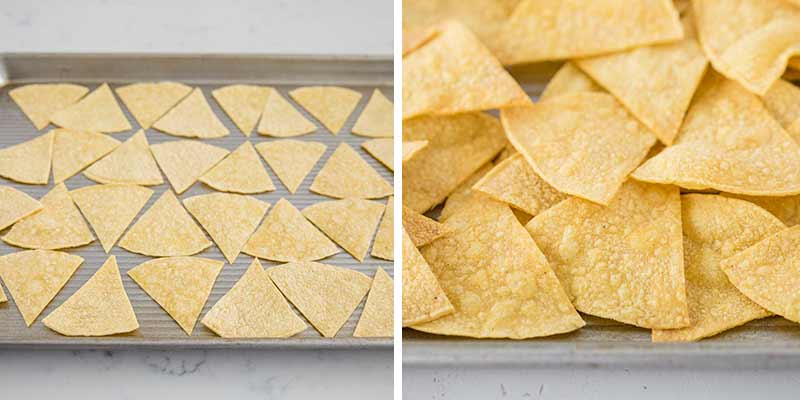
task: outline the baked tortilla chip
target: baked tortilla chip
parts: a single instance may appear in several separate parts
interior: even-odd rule
[[[289,92],[290,96],[320,122],[334,135],[338,134],[351,114],[358,104],[362,96],[359,92],[346,88],[331,86],[316,86],[312,87],[304,87],[293,90]]]
[[[376,233],[371,253],[372,256],[386,260],[394,261],[394,236],[393,219],[394,221],[393,200],[393,196],[390,196],[387,201],[381,222]]]
[[[256,151],[250,142],[246,141],[215,166],[202,175],[198,180],[219,191],[247,194],[261,193],[276,190],[274,185],[262,164]]]
[[[289,137],[298,136],[310,133],[317,130],[317,126],[308,120],[276,90],[273,89],[267,98],[257,129],[258,134],[277,137]]]
[[[402,268],[402,326],[404,327],[427,322],[441,317],[445,315],[453,313],[454,309],[429,266],[407,233],[405,229],[401,229],[403,233],[402,246],[403,257]]]
[[[169,314],[187,334],[191,335],[197,320],[210,294],[217,277],[224,266],[224,262],[198,257],[172,257],[152,260],[141,264],[128,271],[128,276],[135,282]]]
[[[362,143],[361,146],[364,150],[389,169],[389,170],[394,171],[393,139],[373,139]]]
[[[415,247],[422,247],[444,236],[449,232],[444,225],[436,221],[403,206],[402,222],[404,231],[406,232]]]
[[[84,175],[90,179],[99,183],[112,184],[131,184],[147,186],[153,186],[163,184],[163,179],[150,149],[144,130],[140,130],[106,156],[93,164],[84,171]]]
[[[34,139],[12,146],[0,149],[0,176],[22,183],[46,185],[49,179],[53,148],[54,138],[55,134],[51,131]]]
[[[197,141],[187,140],[177,140],[179,141],[164,142],[152,145],[150,149],[158,164],[177,194],[181,194],[194,184],[198,179],[228,155],[228,151],[222,148]]]
[[[590,77],[582,71],[572,62],[567,61],[563,65],[550,80],[540,96],[538,101],[544,101],[564,94],[580,92],[605,92],[605,90],[601,87]]]
[[[778,79],[762,98],[764,105],[770,113],[783,127],[792,138],[798,143],[800,143],[800,88],[784,80]]]
[[[322,167],[309,188],[312,192],[322,195],[335,198],[381,198],[393,194],[393,187],[387,182],[351,147],[346,143],[342,142]]]
[[[200,88],[196,88],[179,103],[151,126],[160,131],[174,136],[196,138],[214,138],[223,137],[229,135],[229,131],[227,129],[214,113]]]
[[[262,267],[258,259],[254,259],[247,271],[231,289],[221,298],[217,302],[200,322],[222,338],[283,338],[290,337],[305,330],[308,326],[291,309],[288,303]]]
[[[385,208],[382,204],[368,200],[347,198],[342,200],[318,202],[303,209],[302,214],[330,238],[338,244],[359,261],[363,261]]]
[[[439,34],[439,30],[434,27],[414,29],[406,29],[405,26],[402,30],[402,55],[403,57],[427,43],[437,35]]]
[[[25,193],[9,186],[4,186],[0,185],[0,231],[12,225],[16,222],[42,209],[43,205],[38,201],[34,199]]]
[[[31,326],[38,316],[59,292],[82,263],[85,260],[81,257],[61,252],[42,250],[29,250],[10,254],[0,257],[0,276],[8,289],[27,326]]]
[[[212,91],[212,95],[226,114],[242,132],[245,136],[249,136],[255,128],[264,110],[268,98],[274,90],[273,88],[261,86],[247,85],[230,85]]]
[[[115,256],[111,256],[84,285],[43,320],[44,325],[60,334],[67,336],[103,336],[131,332],[139,328],[136,316],[123,286]]]
[[[360,318],[353,333],[353,337],[393,337],[393,280],[382,268],[378,268],[373,279],[365,305]]]
[[[370,137],[393,137],[394,133],[393,112],[393,104],[390,100],[386,98],[380,90],[375,89],[370,99],[350,131],[355,135]]]
[[[759,196],[751,196],[734,194],[722,193],[723,196],[737,198],[751,202],[764,209],[779,219],[784,224],[789,227],[800,224],[800,196],[787,196],[781,197]]]
[[[493,168],[494,164],[490,161],[483,165],[463,182],[456,187],[448,197],[441,210],[438,219],[441,222],[445,221],[448,217],[456,213],[462,207],[476,201],[480,201],[480,197],[486,197],[483,193],[472,190],[472,187]]]
[[[110,133],[126,131],[132,128],[108,85],[104,83],[79,101],[54,113],[51,118],[51,122],[61,127],[76,131]]]
[[[55,136],[53,145],[52,166],[54,181],[58,183],[65,181],[110,152],[119,146],[120,142],[107,135],[96,133],[73,131],[65,129],[55,129],[53,132]]]
[[[19,87],[9,91],[9,95],[38,130],[40,130],[48,125],[53,114],[73,104],[89,92],[88,88],[80,85],[70,84],[32,84]]]
[[[272,169],[290,193],[295,193],[305,178],[313,168],[321,157],[325,152],[327,148],[325,144],[317,142],[309,142],[287,139],[260,143],[255,146],[257,150]]]
[[[142,129],[150,128],[154,123],[171,109],[184,98],[192,92],[192,88],[186,85],[175,82],[150,82],[146,83],[137,83],[116,88],[116,93],[137,121]]]
[[[280,290],[286,297],[324,337],[334,337],[345,323],[367,293],[370,287],[371,280],[363,273],[345,268],[312,262],[297,262],[269,268],[266,272]]]
[[[428,140],[418,140],[414,141],[402,141],[402,147],[403,155],[402,161],[405,162],[409,160],[415,156],[419,151],[427,146],[429,142]]]
[[[70,192],[71,197],[93,229],[106,253],[110,251],[129,225],[142,209],[153,194],[153,190],[135,185],[125,185],[112,184],[108,185],[96,185],[83,187]]]

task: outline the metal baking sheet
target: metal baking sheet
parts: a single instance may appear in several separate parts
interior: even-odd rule
[[[201,88],[213,110],[231,133],[228,137],[203,141],[232,151],[247,139],[235,126],[210,95],[211,90],[232,83],[249,83],[276,87],[285,97],[288,91],[301,86],[321,84],[343,86],[362,92],[363,98],[337,137],[330,133],[301,107],[296,108],[320,127],[317,132],[293,139],[322,142],[329,148],[295,194],[290,194],[270,168],[264,164],[277,190],[254,196],[273,205],[283,196],[300,209],[316,202],[332,199],[311,193],[308,188],[319,170],[340,142],[347,142],[377,171],[390,183],[394,174],[359,147],[367,138],[352,135],[349,131],[376,87],[392,99],[393,67],[391,59],[363,57],[171,55],[119,55],[10,54],[0,56],[0,76],[5,75],[6,85],[0,88],[0,148],[31,139],[50,128],[38,132],[6,93],[22,83],[69,82],[84,84],[92,89],[106,81],[113,87],[132,82],[170,80],[186,83]],[[198,347],[339,348],[391,348],[392,339],[382,338],[368,339],[351,337],[363,307],[364,300],[335,338],[323,338],[310,324],[305,331],[291,338],[248,340],[219,338],[198,322],[192,336],[187,336],[164,310],[125,274],[131,268],[152,258],[131,253],[116,246],[110,253],[117,257],[125,288],[141,326],[138,330],[130,334],[93,338],[75,338],[58,335],[44,326],[41,320],[84,284],[108,257],[96,241],[90,245],[67,251],[85,258],[84,263],[32,326],[27,329],[11,298],[0,306],[0,346],[65,347],[69,348],[150,347],[175,348]],[[252,257],[241,254],[234,265],[226,263],[218,278],[201,316],[237,281],[252,261]],[[393,263],[368,256],[361,264],[343,250],[338,255],[320,261],[360,271],[371,277],[380,266],[393,275]],[[39,199],[53,187],[52,179],[48,186],[23,185],[0,177],[0,184],[13,186]],[[149,128],[146,133],[151,144],[180,139]],[[70,190],[95,183],[79,173],[65,183]],[[182,199],[213,191],[199,182],[178,197]],[[140,128],[136,121],[120,102],[134,130],[112,135],[122,142]],[[225,261],[217,246],[212,247],[196,256]],[[140,213],[145,212],[168,187],[166,183],[152,188],[156,192]],[[248,139],[254,144],[279,139],[253,134]],[[0,242],[0,255],[21,250]],[[278,264],[261,260],[265,268]]]

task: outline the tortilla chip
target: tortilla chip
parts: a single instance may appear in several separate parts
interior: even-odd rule
[[[393,112],[393,104],[390,100],[386,98],[380,90],[375,89],[370,99],[358,118],[351,131],[355,135],[370,137],[393,137],[394,133]]]
[[[84,175],[90,179],[99,183],[112,184],[131,184],[147,186],[159,185],[163,183],[163,179],[154,158],[150,151],[149,145],[144,130],[140,130],[106,156],[93,164],[84,171]]]
[[[53,130],[34,139],[12,146],[0,149],[0,176],[22,183],[46,185],[48,183],[53,149],[54,135]]]
[[[286,297],[324,337],[334,337],[360,303],[369,290],[371,281],[367,276],[358,271],[312,262],[298,262],[269,268],[266,272],[280,290]]]
[[[406,327],[431,321],[454,312],[453,306],[431,270],[428,264],[412,241],[405,229],[401,229],[403,233],[402,246],[403,257],[402,268],[402,326]]]
[[[312,192],[326,196],[336,198],[381,198],[393,194],[393,187],[387,182],[354,150],[346,143],[342,142],[322,167],[309,188]]]
[[[387,201],[381,222],[376,233],[371,253],[372,256],[386,260],[394,261],[394,249],[393,245],[394,239],[393,216],[393,196],[390,196]]]
[[[551,79],[539,97],[539,101],[544,101],[565,94],[583,92],[605,92],[605,90],[581,70],[572,62],[568,61],[561,67]]]
[[[256,229],[270,206],[270,204],[259,200],[253,197],[223,193],[208,194],[196,196],[183,200],[184,205],[217,244],[223,254],[230,263],[234,263],[242,248]]]
[[[150,128],[154,123],[188,95],[192,92],[192,88],[186,85],[175,82],[151,82],[147,83],[137,83],[116,88],[115,91],[125,105],[137,121],[142,129]]]
[[[3,290],[2,285],[0,285],[0,304],[4,303],[8,301],[6,296]]]
[[[484,113],[473,113],[444,117],[423,117],[403,122],[403,140],[429,140],[428,145],[422,149],[410,160],[403,164],[403,204],[420,213],[425,212],[443,201],[464,181],[501,151],[507,142],[502,127],[497,119]]]
[[[41,198],[42,210],[18,221],[2,239],[6,243],[23,248],[52,250],[79,247],[93,242],[94,238],[76,206],[73,202],[66,188],[63,183],[57,185],[48,193]]]
[[[405,162],[413,158],[417,153],[428,145],[429,141],[427,140],[418,140],[416,141],[403,141],[402,146],[403,156],[402,161]]]
[[[797,57],[789,59],[788,66],[788,68],[796,70],[796,71],[800,71],[800,56]],[[791,0],[789,1],[793,1],[797,2],[797,0]]]
[[[402,33],[402,56],[404,57],[408,54],[414,51],[420,47],[426,44],[436,36],[439,34],[439,30],[434,27],[414,29],[407,29],[403,26]]]
[[[362,143],[361,146],[364,150],[389,169],[389,170],[394,171],[393,139],[373,139]]]
[[[789,227],[800,224],[800,196],[771,197],[765,196],[751,196],[725,193],[721,193],[723,196],[736,198],[748,201],[755,204],[764,209],[776,217],[784,224]]]
[[[353,333],[353,337],[393,337],[393,280],[382,268],[378,268],[373,279],[365,305],[360,318]]]
[[[25,193],[9,186],[4,186],[0,185],[0,231],[12,225],[16,222],[42,209],[43,205],[38,201],[29,196]]]
[[[196,88],[179,103],[151,126],[162,132],[175,136],[195,138],[214,138],[223,137],[229,135],[229,131],[217,117],[212,110],[200,88]]]
[[[237,84],[223,87],[212,91],[212,95],[226,114],[242,132],[245,136],[249,136],[255,128],[264,110],[268,98],[275,89],[269,87]]]
[[[240,279],[213,307],[203,318],[201,323],[218,335],[224,338],[283,338],[290,337],[305,330],[307,326],[291,309],[289,304],[263,269],[258,259],[254,259],[249,268]]]
[[[131,332],[139,328],[136,316],[123,286],[115,256],[111,256],[82,287],[43,320],[45,326],[65,336],[103,336]]]
[[[449,232],[444,225],[436,221],[403,206],[402,217],[403,228],[413,243],[415,247],[422,247],[444,236]]]
[[[252,144],[246,141],[215,166],[202,175],[198,180],[219,191],[247,194],[261,193],[275,190],[275,186],[261,162]]]
[[[441,222],[445,221],[448,217],[456,213],[462,207],[480,199],[482,197],[486,197],[483,193],[472,190],[472,187],[495,166],[491,161],[482,166],[473,174],[460,184],[456,188],[448,197],[441,210],[438,219]]]
[[[655,185],[628,180],[606,208],[579,198],[569,198],[533,218],[526,226],[533,239],[542,249],[576,308],[582,312],[646,328],[672,329],[685,327],[690,324],[686,299],[681,231],[681,207],[679,191],[676,187]]]
[[[53,145],[52,162],[53,175],[55,183],[59,183],[65,181],[110,152],[119,146],[120,142],[107,135],[96,133],[73,131],[65,129],[55,129],[53,132],[55,136]]]
[[[682,126],[680,134],[674,144],[640,166],[632,175],[636,179],[655,183],[674,184],[686,189],[701,190],[710,188],[738,194],[778,196],[800,194],[800,148],[770,115],[759,98],[745,90],[737,84],[710,71],[698,91]]]
[[[187,140],[177,140],[179,141],[163,142],[150,146],[151,151],[161,169],[177,194],[181,194],[194,184],[197,180],[230,153],[225,149],[197,141]]]
[[[59,292],[82,263],[85,260],[81,257],[61,252],[42,250],[29,250],[10,254],[0,257],[0,276],[8,289],[27,326],[31,326],[38,316]]]
[[[106,82],[79,101],[54,113],[51,118],[51,122],[63,128],[77,131],[110,133],[126,131],[132,128]]]
[[[763,97],[763,102],[766,108],[770,113],[796,142],[800,144],[800,88],[789,82],[779,79],[772,86]]]
[[[196,254],[211,246],[211,244],[183,207],[172,191],[167,190],[137,221],[119,241],[119,246],[131,252],[155,257],[188,256]]]
[[[317,126],[308,120],[277,91],[273,89],[267,98],[257,129],[258,134],[277,137],[289,137],[298,136],[310,133],[317,130]]]
[[[110,252],[114,245],[139,212],[145,205],[152,195],[154,190],[134,185],[122,185],[112,184],[110,185],[97,185],[83,187],[70,192],[70,196],[92,227],[106,253]]]
[[[353,90],[340,87],[330,86],[316,86],[314,87],[304,87],[293,90],[289,92],[290,96],[320,122],[334,135],[338,134],[350,115],[354,110],[360,101],[362,94]]]
[[[340,200],[319,202],[303,209],[302,214],[330,238],[338,244],[359,261],[363,262],[371,241],[385,208],[382,204],[368,200],[347,198]]]
[[[191,335],[197,320],[211,292],[213,286],[224,264],[223,262],[199,257],[175,257],[155,259],[141,264],[128,271],[128,276],[135,282],[169,314],[187,334]]]
[[[275,205],[256,231],[251,236],[243,248],[243,252],[252,256],[279,262],[306,261],[323,259],[339,252],[335,244],[331,241],[311,223],[286,199],[281,198]]]
[[[528,96],[491,53],[469,30],[457,21],[448,21],[442,24],[442,32],[428,43],[403,58],[403,120],[425,114],[446,115],[499,108],[528,105],[532,102]]]
[[[730,283],[720,267],[720,261],[745,249],[770,234],[786,228],[776,218],[758,207],[747,202],[714,195],[691,194],[682,196],[682,220],[686,289],[691,325],[683,329],[667,330],[652,330],[653,342],[674,341],[691,341],[712,336],[755,319],[767,317],[770,313],[749,300]]]
[[[52,116],[57,112],[73,104],[89,92],[88,88],[80,85],[70,84],[32,84],[19,87],[9,91],[9,95],[38,130],[40,130],[49,124]]]
[[[290,193],[294,194],[321,157],[325,153],[327,146],[318,142],[307,142],[287,139],[260,143],[255,146],[257,150],[272,169]]]

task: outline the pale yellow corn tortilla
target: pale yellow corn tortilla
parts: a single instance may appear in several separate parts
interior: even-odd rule
[[[353,134],[361,136],[372,137],[393,137],[394,133],[393,112],[393,103],[383,95],[379,89],[375,89],[369,101],[362,111],[351,130]]]
[[[0,149],[0,176],[22,183],[31,184],[46,185],[49,180],[50,171],[53,149],[54,135],[53,130],[40,136],[22,143]]]
[[[371,256],[387,260],[394,261],[394,222],[393,210],[394,206],[394,197],[390,196],[387,201],[381,222],[376,233],[371,252]]]
[[[90,166],[84,171],[84,175],[90,179],[99,183],[114,184],[133,184],[147,186],[159,185],[164,182],[156,162],[150,150],[144,130],[140,130],[106,156]]]
[[[393,317],[394,313],[393,290],[393,280],[382,268],[378,268],[373,279],[365,305],[360,318],[353,333],[353,337],[393,337]]]
[[[292,90],[288,93],[296,102],[304,108],[330,131],[333,135],[337,135],[341,130],[350,115],[355,109],[361,99],[362,94],[356,91],[345,88],[333,86],[313,86],[311,87],[304,87]]]
[[[33,124],[37,130],[40,130],[48,125],[53,114],[75,103],[90,91],[84,86],[72,84],[32,84],[18,87],[9,91],[9,97],[14,101]]]
[[[264,110],[268,98],[275,89],[263,86],[247,85],[236,84],[223,87],[212,91],[212,95],[223,110],[245,136],[250,136],[257,124]]]
[[[449,233],[448,229],[442,224],[434,220],[412,210],[407,207],[403,206],[403,211],[402,220],[403,228],[415,247],[422,247],[440,238]]]
[[[274,184],[263,166],[255,149],[250,142],[246,141],[224,159],[197,179],[218,191],[246,194],[255,194],[275,190]]]
[[[51,122],[61,127],[78,131],[112,133],[125,131],[133,129],[116,100],[108,84],[104,83],[79,101],[54,113],[51,117]]]
[[[52,166],[54,181],[58,183],[63,182],[112,151],[120,145],[119,141],[105,134],[75,131],[64,129],[55,129],[54,134],[54,139],[52,157]]]
[[[403,228],[402,249],[403,260],[402,265],[402,327],[424,323],[454,312],[453,306],[427,263]]]
[[[393,139],[372,139],[361,144],[361,146],[364,150],[389,169],[389,170],[394,171]]]
[[[303,209],[302,214],[330,238],[344,249],[360,262],[363,262],[385,207],[380,203],[368,200],[348,198],[340,200],[318,202]]]
[[[289,137],[298,136],[310,133],[317,130],[317,126],[305,117],[276,90],[273,89],[267,98],[257,129],[258,133],[262,135],[278,137]]]
[[[203,175],[230,153],[225,149],[202,142],[189,140],[179,140],[177,141],[164,142],[152,145],[150,149],[159,166],[177,194],[181,194],[191,186]]]
[[[364,198],[369,199],[382,198],[390,195],[394,192],[392,186],[382,177],[351,147],[346,143],[342,142],[324,164],[310,186],[309,190],[315,193],[334,198]]]
[[[563,65],[550,80],[539,97],[539,101],[544,101],[554,97],[570,93],[581,92],[605,92],[605,90],[575,65],[575,63],[567,61]]]
[[[142,129],[146,129],[150,127],[160,118],[184,98],[192,92],[192,88],[186,85],[175,82],[148,82],[144,83],[137,83],[115,88],[116,93],[137,121]]]
[[[325,152],[327,148],[325,144],[317,142],[302,141],[286,139],[267,142],[263,142],[256,145],[256,149],[275,173],[290,193],[295,193],[303,181]]]
[[[798,143],[800,143],[800,88],[789,82],[779,78],[771,87],[762,98],[764,105],[770,113],[783,127],[790,136]]]
[[[800,224],[800,195],[778,197],[766,196],[752,196],[724,193],[720,193],[724,196],[736,198],[748,201],[766,210],[776,217],[784,224],[789,227]]]
[[[217,138],[229,135],[229,131],[218,118],[211,108],[200,88],[195,88],[193,91],[152,125],[152,127],[162,132],[175,136],[195,138]]]
[[[107,185],[96,185],[83,187],[70,192],[71,197],[93,229],[106,253],[109,253],[117,241],[152,196],[153,190],[136,185],[111,184]]]
[[[34,199],[25,193],[9,186],[0,185],[0,231],[12,225],[21,219],[41,210],[43,206],[40,202]]]

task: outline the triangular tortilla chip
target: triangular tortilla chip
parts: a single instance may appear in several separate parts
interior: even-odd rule
[[[212,245],[175,196],[172,191],[167,190],[136,222],[128,231],[119,242],[119,246],[131,252],[156,257],[181,256],[189,256],[199,253]]]
[[[155,160],[149,148],[149,144],[143,130],[140,130],[106,156],[87,168],[84,173],[88,178],[99,183],[114,184],[132,184],[148,186],[160,185],[164,182]]]
[[[51,120],[54,124],[64,128],[77,131],[110,133],[126,131],[132,128],[125,115],[116,100],[108,84],[104,83],[79,101],[53,114]]]
[[[359,92],[346,88],[331,86],[315,86],[311,87],[304,87],[293,90],[289,92],[290,96],[320,122],[334,135],[338,134],[351,114],[358,104],[362,96]]]
[[[215,166],[202,175],[198,180],[219,191],[247,194],[261,193],[276,190],[256,151],[250,142],[246,141]]]
[[[177,140],[179,141],[164,142],[152,145],[150,149],[158,164],[177,194],[181,194],[194,184],[199,178],[223,159],[229,152],[222,148],[198,141],[186,140]]]
[[[214,113],[200,88],[195,88],[191,93],[151,126],[156,129],[167,134],[183,137],[198,138],[214,138],[223,137],[229,135],[229,131],[227,129]]]
[[[53,114],[75,103],[89,91],[87,87],[71,84],[32,84],[19,87],[9,91],[9,95],[13,101],[17,104],[37,129],[40,130],[48,125]]]
[[[68,179],[99,159],[112,151],[120,145],[119,141],[105,134],[75,131],[64,129],[54,129],[54,137],[52,164],[54,182],[59,183]]]
[[[778,79],[762,98],[765,106],[770,113],[784,128],[791,137],[798,143],[800,143],[800,88],[784,80]]]
[[[138,321],[124,288],[115,256],[110,256],[107,260],[88,281],[69,298],[43,320],[45,326],[65,336],[103,336],[131,332],[139,328]]]
[[[402,221],[404,230],[408,235],[415,247],[422,247],[440,238],[449,233],[448,229],[442,224],[434,220],[403,206],[403,210]]]
[[[187,334],[191,335],[197,320],[210,294],[217,277],[224,266],[224,262],[198,257],[172,257],[152,260],[141,264],[128,271],[128,276],[135,282],[169,314]]]
[[[599,86],[587,75],[583,72],[572,62],[568,61],[558,70],[548,83],[539,97],[539,101],[544,101],[565,94],[580,92],[606,92],[603,88]]]
[[[358,118],[355,124],[351,130],[354,135],[370,137],[393,137],[394,133],[393,125],[393,104],[390,100],[386,98],[380,90],[375,89],[370,99]]]
[[[428,145],[429,141],[427,140],[421,140],[405,141],[405,139],[402,143],[402,149],[403,153],[402,157],[402,161],[405,162],[413,158],[417,153]]]
[[[405,21],[402,31],[402,56],[404,57],[427,43],[439,34],[439,30],[436,26],[432,26],[425,28],[405,28]]]
[[[486,197],[483,193],[472,190],[472,187],[493,168],[494,164],[490,161],[482,166],[454,189],[447,198],[439,214],[438,221],[443,222],[450,216],[456,213],[459,209],[476,201],[479,201],[481,197]]]
[[[283,338],[290,337],[305,330],[308,326],[291,309],[289,304],[263,269],[258,259],[254,259],[249,268],[236,284],[221,298],[203,318],[201,323],[218,335],[225,338]]]
[[[183,200],[184,205],[216,243],[227,260],[233,265],[242,248],[256,229],[270,206],[270,204],[259,200],[253,197],[224,193],[213,193],[205,195],[196,196]]]
[[[340,252],[335,244],[331,241],[311,223],[286,199],[281,198],[272,209],[256,231],[251,236],[243,248],[241,252],[257,257],[269,260],[282,262],[319,260]]]
[[[327,149],[327,145],[317,142],[307,142],[287,139],[260,143],[255,146],[258,151],[275,173],[290,193],[295,193],[305,178],[313,168]]]
[[[578,198],[569,198],[533,218],[526,226],[534,240],[541,248],[577,309],[582,312],[646,328],[674,329],[688,326],[690,322],[686,300],[681,229],[681,208],[679,191],[676,187],[655,185],[628,180],[607,207]]]
[[[374,233],[378,225],[385,208],[381,203],[360,199],[349,199],[319,202],[303,209],[302,214],[329,237],[359,261],[363,261],[368,249]]]
[[[309,188],[312,192],[334,198],[381,198],[393,194],[393,187],[387,182],[351,147],[346,143],[342,142],[322,167]]]
[[[96,185],[84,187],[71,191],[70,195],[92,227],[106,253],[108,253],[152,195],[154,190],[139,186],[111,184],[109,185]]]
[[[81,257],[61,252],[42,250],[29,250],[10,254],[0,257],[0,276],[8,289],[27,326],[31,326],[38,316],[59,292],[82,263],[85,260]]]
[[[12,146],[0,149],[0,176],[22,183],[47,185],[49,179],[54,137],[53,130],[34,139]]]
[[[402,327],[420,324],[431,321],[454,312],[453,306],[444,292],[429,266],[412,241],[405,229],[401,229],[403,233],[402,246],[403,257],[402,268]]]
[[[387,260],[394,260],[394,236],[393,219],[394,221],[393,208],[393,196],[390,196],[387,201],[381,222],[378,228],[372,248],[371,256]]]
[[[361,146],[364,150],[389,169],[394,172],[393,139],[373,139],[362,143]]]
[[[442,32],[425,45],[403,57],[403,120],[425,114],[446,115],[499,108],[528,105],[532,103],[529,97],[486,47],[463,25],[455,21],[448,21],[442,25]]]
[[[299,136],[313,132],[318,128],[315,124],[308,120],[276,90],[273,89],[267,98],[257,129],[258,134],[277,137],[288,137]]]
[[[784,224],[789,227],[800,224],[800,196],[797,195],[793,196],[775,197],[767,196],[751,196],[735,194],[721,193],[724,196],[736,198],[751,202],[766,210],[776,217]]]
[[[676,142],[645,163],[632,173],[633,178],[643,181],[677,185],[683,188],[695,190],[712,189],[741,194],[779,196],[800,194],[800,148],[770,115],[759,98],[745,90],[737,84],[709,70],[688,112]]]
[[[4,186],[0,185],[0,231],[12,225],[16,222],[42,209],[43,205],[38,201],[34,199],[25,193],[9,186]]]
[[[393,280],[382,268],[378,268],[373,279],[365,305],[360,318],[353,333],[353,337],[393,337],[393,304]]]
[[[285,264],[267,269],[269,276],[280,290],[286,297],[324,337],[334,337],[357,307],[369,289],[371,281],[367,276],[360,272],[350,269],[313,262],[297,262],[289,264]]]
[[[176,82],[150,82],[148,83],[137,83],[116,88],[115,91],[125,105],[137,121],[142,129],[150,128],[155,122],[165,114],[192,91],[192,87]]]
[[[52,250],[79,247],[93,242],[94,238],[76,206],[73,202],[66,188],[63,183],[57,185],[49,192],[40,199],[43,209],[20,220],[11,229],[2,239],[7,243],[19,247],[35,249],[43,249]]]
[[[230,85],[212,91],[212,95],[224,111],[245,136],[249,136],[255,128],[264,110],[268,98],[274,90],[273,88],[261,86],[247,85]]]
[[[745,249],[771,234],[786,228],[776,218],[758,207],[745,201],[727,198],[716,195],[690,194],[682,196],[682,222],[686,289],[691,325],[683,329],[667,330],[653,330],[652,337],[653,342],[672,341],[691,341],[715,335],[754,319],[767,317],[771,314],[748,299],[730,283],[720,267],[720,261]]]

